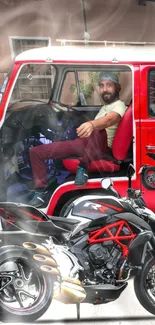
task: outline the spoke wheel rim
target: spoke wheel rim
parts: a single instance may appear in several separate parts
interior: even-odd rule
[[[32,309],[38,304],[40,303],[44,296],[46,288],[45,278],[40,279],[39,272],[37,272],[35,268],[29,265],[29,262],[25,259],[21,257],[17,259],[11,259],[15,263],[17,267],[18,271],[8,272],[0,272],[0,284],[1,289],[0,294],[0,302],[8,308],[18,311],[24,311]],[[3,267],[8,261],[10,262],[10,258],[3,263]]]
[[[146,176],[146,181],[149,186],[153,188],[155,187],[155,172],[153,171],[149,171]]]

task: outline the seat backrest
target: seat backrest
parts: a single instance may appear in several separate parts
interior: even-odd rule
[[[115,134],[112,145],[112,151],[113,155],[116,160],[125,160],[133,138],[133,130],[132,111],[132,104],[130,104],[130,105],[123,116]]]

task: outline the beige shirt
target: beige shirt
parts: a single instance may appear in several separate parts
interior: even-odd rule
[[[96,119],[100,118],[104,116],[108,113],[113,111],[118,113],[122,118],[127,108],[124,102],[120,100],[118,100],[110,104],[106,105],[105,105],[101,108],[99,112],[96,116],[95,119]],[[112,148],[112,144],[115,133],[119,124],[120,123],[118,123],[114,125],[107,128],[106,127],[107,137],[108,147]]]

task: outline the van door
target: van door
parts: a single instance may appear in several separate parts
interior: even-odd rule
[[[155,65],[142,65],[140,71],[141,71],[140,80],[141,89],[140,90],[140,105],[141,127],[141,164],[143,167],[141,178],[142,183],[142,187],[145,193],[146,201],[151,203],[148,203],[150,208],[154,206],[155,210],[155,204],[153,203],[152,196],[154,193],[149,191],[155,190]]]

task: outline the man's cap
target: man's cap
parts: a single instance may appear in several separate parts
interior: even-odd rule
[[[110,80],[117,84],[119,84],[119,77],[117,73],[109,72],[101,72],[99,76],[99,81],[104,80]]]

